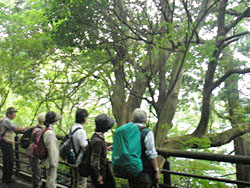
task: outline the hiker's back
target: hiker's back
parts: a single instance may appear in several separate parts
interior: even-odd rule
[[[58,141],[55,134],[52,130],[49,130],[44,133],[43,140],[46,148],[48,152],[48,154],[46,164],[47,167],[51,166],[56,167],[58,166],[59,157],[58,142]]]
[[[132,123],[128,123],[116,129],[115,134],[114,132],[113,149],[112,162],[115,175],[115,176],[125,178],[129,178],[137,176],[142,170],[141,151],[141,135],[139,129]]]

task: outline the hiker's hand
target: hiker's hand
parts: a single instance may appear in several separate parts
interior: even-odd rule
[[[110,151],[113,149],[113,146],[111,145],[107,147],[107,150]]]
[[[102,176],[98,176],[97,179],[97,180],[100,185],[104,184]]]
[[[159,170],[158,170],[155,175],[156,181],[159,182],[160,180],[160,176],[161,174]]]
[[[30,127],[24,127],[26,128],[21,128],[23,129],[19,131],[21,132],[24,132],[28,130]]]

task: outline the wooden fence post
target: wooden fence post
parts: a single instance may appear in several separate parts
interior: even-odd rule
[[[172,186],[170,185],[172,185],[171,180],[171,174],[165,171],[163,171],[163,178],[164,184]],[[166,160],[163,166],[163,169],[166,170],[170,171],[170,161],[169,163],[168,158],[166,158]]]

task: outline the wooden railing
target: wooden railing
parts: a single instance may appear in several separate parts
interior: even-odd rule
[[[162,170],[163,182],[160,182],[160,187],[165,187],[174,188],[172,181],[172,177],[173,175],[193,178],[209,180],[210,181],[215,181],[246,186],[250,186],[250,182],[233,180],[221,178],[204,176],[192,174],[188,174],[181,172],[177,172],[171,171],[171,165],[168,159],[171,157],[190,159],[214,161],[221,162],[237,164],[248,165],[250,164],[250,157],[233,155],[225,155],[206,153],[195,152],[187,151],[173,150],[157,149],[158,153],[166,159]],[[19,137],[20,136],[16,135],[15,140],[15,171],[17,175],[21,175],[24,177],[31,177],[33,172],[28,168],[24,168],[22,164],[29,166],[28,156],[25,151],[19,148]],[[56,182],[58,183],[57,187],[66,188],[71,188],[73,180],[72,171],[71,167],[66,162],[60,161],[59,167],[65,170],[58,170],[58,177],[65,180],[64,182],[59,180]],[[43,181],[45,181],[45,172],[46,168],[43,168]],[[121,187],[128,187],[128,185],[124,185]]]
[[[250,182],[246,181],[228,180],[230,179],[219,178],[215,177],[203,176],[192,174],[188,174],[181,172],[175,172],[171,171],[170,167],[170,163],[168,159],[171,157],[183,158],[188,159],[204,160],[222,162],[236,164],[249,165],[250,163],[250,157],[246,156],[234,155],[225,155],[208,153],[204,153],[188,151],[172,150],[158,149],[158,153],[166,159],[162,172],[164,176],[164,184],[170,187],[172,187],[171,175],[175,175],[180,176],[193,178],[202,179],[213,181],[222,182],[232,184],[243,185],[248,187],[250,186]]]
[[[15,155],[15,161],[14,159],[15,164],[14,168],[16,175],[29,178],[33,175],[32,174],[30,167],[29,161],[29,157],[26,152],[26,151],[20,148],[19,145],[19,137],[20,136],[16,135],[15,140],[15,151],[14,149]],[[66,188],[71,188],[73,183],[72,169],[71,169],[70,165],[62,161],[59,162],[59,167],[60,167],[57,173],[60,180],[57,181],[57,187]],[[42,167],[42,179],[44,183],[46,180],[46,168],[44,167]],[[64,171],[60,170],[60,168],[64,168]],[[25,167],[22,165],[23,163],[25,166]],[[62,179],[66,181],[61,181]]]

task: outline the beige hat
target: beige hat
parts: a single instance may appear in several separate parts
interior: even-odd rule
[[[46,114],[47,113],[44,112],[40,113],[37,117],[37,121],[38,119],[39,124],[43,124],[45,122],[45,118]]]

